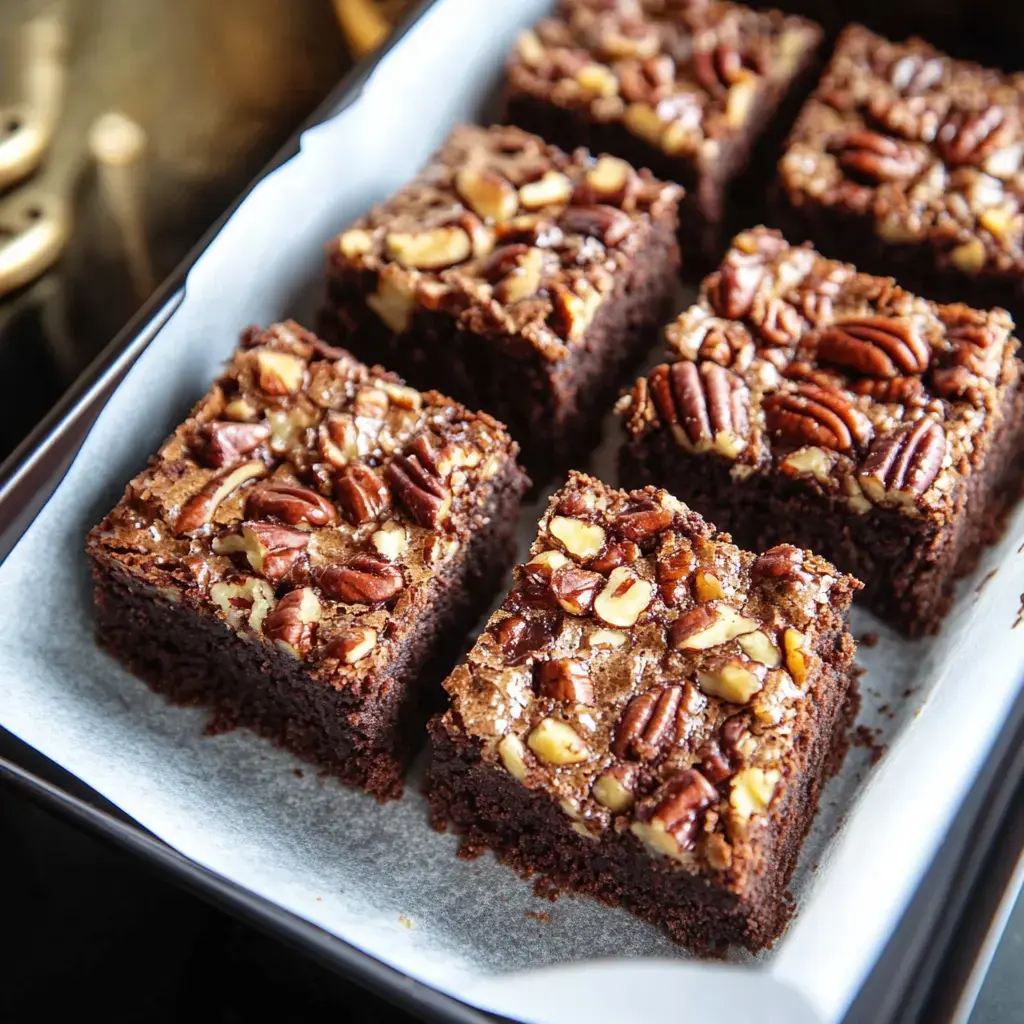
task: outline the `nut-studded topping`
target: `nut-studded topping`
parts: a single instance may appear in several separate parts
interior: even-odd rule
[[[318,428],[318,449],[325,461],[336,468],[343,468],[351,461],[359,457],[359,429],[352,415],[347,413],[332,413],[327,416]]]
[[[600,525],[588,523],[582,520],[560,516],[555,516],[550,520],[548,528],[550,534],[563,544],[567,552],[579,558],[588,559],[597,555],[605,542],[605,531]]]
[[[605,584],[605,578],[599,573],[582,569],[572,564],[567,564],[555,569],[551,577],[551,590],[559,604],[567,613],[580,616],[588,614],[593,605],[597,593]]]
[[[339,251],[347,258],[355,259],[372,251],[374,245],[373,237],[369,232],[359,229],[353,229],[343,233],[338,240]]]
[[[357,555],[346,564],[328,566],[319,572],[317,581],[324,592],[334,599],[348,603],[377,604],[388,600],[400,592],[404,585],[404,578],[400,569],[383,560],[367,555]]]
[[[757,630],[753,632],[738,638],[739,646],[750,659],[764,665],[769,668],[776,668],[781,664],[782,658],[780,650],[764,630]]]
[[[547,648],[559,631],[560,623],[558,618],[549,615],[537,616],[528,619],[518,614],[513,614],[501,621],[497,629],[497,639],[502,649],[502,654],[509,665],[517,665],[523,663],[532,655]]]
[[[639,617],[650,605],[653,595],[653,586],[649,581],[638,578],[629,567],[622,566],[613,570],[609,576],[607,584],[594,601],[594,611],[601,620],[611,626],[625,628],[633,626]]]
[[[642,545],[655,539],[657,535],[672,524],[672,512],[664,506],[653,502],[645,502],[617,516],[614,522],[615,528],[627,541]]]
[[[805,552],[791,544],[780,544],[768,549],[757,557],[751,567],[751,579],[755,584],[762,581],[789,581],[805,583],[810,582],[811,576],[801,568]]]
[[[219,505],[231,494],[245,483],[266,475],[267,469],[263,462],[252,460],[232,468],[225,470],[211,478],[200,491],[186,502],[179,513],[175,523],[175,532],[180,535],[191,533],[209,523],[213,518]]]
[[[560,766],[576,764],[586,760],[590,757],[590,751],[587,745],[575,730],[565,722],[551,718],[543,718],[527,737],[527,745],[539,759],[549,764]]]
[[[228,534],[213,541],[212,547],[215,552],[226,554],[239,553],[244,554],[253,569],[273,582],[282,580],[302,557],[309,541],[309,533],[277,524],[262,522],[242,523],[240,534]]]
[[[625,161],[611,156],[602,156],[586,175],[586,183],[600,200],[618,206],[634,176],[633,168]]]
[[[1006,111],[998,104],[991,104],[979,111],[968,111],[958,110],[951,113],[938,131],[936,142],[941,153],[947,162],[954,165],[982,164],[986,157],[1001,146],[1011,133]]]
[[[274,610],[267,615],[263,628],[264,634],[283,648],[296,656],[301,658],[310,648],[314,630],[321,617],[321,604],[315,592],[308,588],[301,588],[290,592],[281,598]]]
[[[388,234],[385,241],[388,257],[406,267],[422,270],[440,270],[462,262],[471,257],[472,245],[469,235],[462,227],[446,226],[415,232],[393,232]]]
[[[920,335],[918,323],[909,318],[870,316],[843,320],[822,330],[818,338],[817,349],[818,358],[826,362],[849,369],[866,376],[889,378],[904,374],[921,374],[927,369],[930,355],[928,345]]]
[[[265,423],[234,422],[230,421],[209,421],[199,425],[192,440],[192,444],[200,459],[208,465],[218,468],[235,463],[242,457],[251,453],[270,438],[270,426]]]
[[[629,810],[635,802],[635,795],[633,791],[634,779],[634,771],[625,765],[616,765],[603,772],[594,783],[591,791],[595,800],[614,814],[620,814]]]
[[[519,204],[517,192],[508,180],[493,172],[469,166],[460,169],[455,178],[455,187],[461,197],[479,217],[499,223],[509,220],[517,213]]]
[[[780,771],[774,769],[749,768],[739,771],[731,780],[729,801],[732,808],[743,821],[748,821],[753,815],[763,813],[769,806],[781,777]]]
[[[274,589],[269,583],[256,577],[252,577],[236,582],[219,581],[210,586],[210,598],[223,614],[232,628],[239,629],[246,625],[254,631],[258,632],[274,603]]]
[[[277,396],[293,394],[301,388],[304,381],[307,366],[304,360],[292,354],[262,347],[257,352],[256,357],[260,388],[268,395]]]
[[[538,210],[548,206],[565,203],[569,201],[572,191],[572,184],[569,178],[560,172],[549,170],[538,180],[524,185],[518,190],[519,202],[525,210]]]
[[[312,527],[319,527],[329,525],[337,521],[337,511],[330,501],[308,488],[272,481],[255,488],[248,496],[246,503],[246,512],[252,518],[275,517],[292,526],[306,525]]]
[[[697,672],[697,681],[702,691],[709,696],[718,698],[736,704],[746,704],[755,693],[763,688],[763,680],[756,667],[740,658],[731,658],[712,668]]]
[[[806,680],[808,673],[807,659],[805,653],[806,637],[797,629],[790,627],[785,630],[783,637],[786,666],[796,683],[801,686]]]
[[[589,563],[592,569],[597,572],[606,575],[619,566],[631,564],[641,556],[641,551],[637,544],[632,541],[607,543],[599,555]]]
[[[622,211],[609,205],[596,204],[591,206],[571,206],[564,211],[560,222],[565,232],[590,236],[600,239],[604,244],[610,247],[618,245],[632,231],[632,222],[630,217]]]
[[[675,607],[684,602],[689,593],[689,582],[696,564],[696,558],[691,547],[687,545],[681,545],[672,549],[659,553],[656,569],[656,577],[662,600],[670,607]]]
[[[541,695],[555,700],[590,705],[594,700],[593,686],[586,663],[577,659],[563,658],[541,663],[537,666],[536,672],[538,691]]]
[[[698,769],[686,769],[663,785],[654,795],[645,811],[631,826],[631,831],[642,841],[657,852],[672,857],[693,849],[698,831],[700,814],[719,798],[717,791]]]
[[[418,525],[435,529],[448,518],[451,506],[452,495],[428,460],[424,457],[422,449],[414,449],[409,455],[395,457],[385,470],[385,477],[396,496]]]
[[[721,580],[712,572],[701,568],[694,573],[694,590],[697,600],[701,603],[723,599],[726,595]]]
[[[653,401],[660,417],[671,429],[678,442],[686,449],[701,452],[715,449],[728,458],[735,458],[743,450],[749,435],[749,390],[738,375],[713,362],[705,362],[698,368],[697,364],[684,360],[669,366],[661,366],[652,371],[648,383]]]
[[[699,651],[715,647],[757,630],[759,623],[755,620],[744,616],[728,605],[713,602],[696,606],[674,622],[670,631],[670,646],[676,649]]]
[[[714,308],[718,315],[730,320],[743,319],[750,310],[755,296],[767,273],[767,265],[785,246],[785,242],[777,232],[747,233],[737,236],[734,245],[724,259],[716,283],[711,287],[710,294]]]
[[[617,757],[640,761],[650,761],[658,757],[674,744],[681,731],[680,712],[683,696],[683,686],[673,684],[654,687],[635,697],[628,705],[616,729],[611,749]]]
[[[892,502],[912,505],[920,499],[936,479],[946,454],[947,444],[942,426],[928,415],[874,440],[858,476],[862,488],[871,500],[877,503]]]
[[[400,558],[407,548],[408,542],[408,531],[403,524],[395,520],[389,520],[371,535],[371,542],[378,553],[389,561],[394,561]]]
[[[338,500],[348,520],[357,526],[377,519],[390,505],[390,493],[385,483],[371,468],[358,463],[346,467],[336,480],[336,487]]]
[[[800,384],[792,391],[779,391],[768,394],[763,401],[768,429],[784,443],[796,445],[811,444],[844,453],[866,446],[873,432],[871,422],[840,392],[809,384]]]
[[[349,666],[355,664],[371,654],[378,644],[378,635],[372,628],[360,626],[354,626],[345,630],[329,644],[325,652],[325,657],[334,658]]]
[[[892,181],[903,181],[914,177],[923,168],[924,160],[919,152],[905,143],[871,131],[863,130],[849,133],[839,146],[838,161],[843,170],[855,180],[873,184]]]
[[[509,733],[498,743],[497,750],[504,766],[509,773],[520,782],[524,781],[527,775],[526,748],[521,739],[514,734]]]

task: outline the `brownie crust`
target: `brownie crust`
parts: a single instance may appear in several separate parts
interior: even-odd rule
[[[468,411],[435,392],[415,392],[392,373],[360,364],[349,353],[333,348],[292,322],[248,332],[223,376],[127,489],[124,499],[87,538],[95,586],[98,641],[158,691],[181,703],[211,707],[213,730],[246,725],[343,780],[384,799],[401,796],[403,772],[419,745],[429,702],[479,609],[491,596],[514,554],[517,514],[528,481],[515,462],[517,447],[494,419]]]
[[[843,620],[857,583],[814,555],[783,545],[756,557],[739,550],[683,505],[653,487],[626,494],[575,472],[547,509],[529,562],[515,570],[514,588],[463,665],[444,683],[453,706],[430,723],[434,751],[427,789],[433,823],[461,835],[466,856],[489,847],[522,874],[539,873],[546,884],[626,906],[692,949],[704,951],[737,943],[757,951],[773,942],[789,916],[785,889],[824,784],[845,748],[841,736],[848,719],[854,646]]]

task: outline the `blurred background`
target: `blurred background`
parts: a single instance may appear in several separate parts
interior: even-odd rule
[[[10,453],[359,59],[382,41],[410,3],[390,0],[0,0],[0,376],[8,396],[0,405],[0,460]],[[107,1021],[320,1021],[327,1014],[343,1021],[398,1022],[410,1019],[282,946],[151,875],[145,866],[77,832],[6,789],[0,794],[0,870],[5,954],[0,982],[0,1021],[50,1021],[89,1011]],[[853,18],[898,38],[918,30],[954,53],[1015,69],[1024,65],[1014,40],[1024,40],[1024,5],[1006,0],[794,0],[778,5],[817,17],[833,32]],[[1024,1021],[1019,972],[1024,933],[1024,910],[1019,906],[987,980],[971,1024]],[[0,753],[42,775],[54,776],[39,756],[0,730]],[[64,776],[60,784],[75,792],[75,781]]]

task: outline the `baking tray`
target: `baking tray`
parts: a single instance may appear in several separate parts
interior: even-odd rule
[[[987,787],[979,774],[1003,727],[1014,725],[1021,660],[1020,644],[1006,644],[1010,604],[1016,608],[1021,562],[1008,541],[967,585],[943,641],[911,647],[884,639],[867,678],[869,689],[880,659],[895,657],[927,684],[897,709],[891,750],[877,767],[829,788],[840,809],[823,810],[807,856],[821,859],[816,879],[805,862],[797,895],[802,912],[772,957],[740,967],[682,962],[668,958],[569,964],[584,943],[545,951],[549,967],[510,975],[499,969],[456,991],[481,1005],[536,1021],[585,1014],[596,1021],[658,1012],[667,997],[698,1013],[703,1004],[722,1022],[741,1019],[756,1006],[760,1020],[838,1020],[850,1005],[938,849],[957,883]],[[527,1],[512,9],[484,9],[470,0],[442,0],[426,8],[378,64],[362,95],[343,95],[345,113],[302,136],[301,154],[259,185],[191,268],[183,291],[173,285],[154,306],[148,327],[112,349],[89,376],[37,451],[8,481],[0,500],[7,537],[17,534],[34,510],[27,503],[14,518],[12,494],[23,494],[45,469],[73,452],[72,432],[81,427],[136,357],[143,355],[104,414],[74,470],[0,570],[8,594],[46,570],[66,553],[47,546],[61,511],[86,524],[103,512],[121,485],[205,387],[243,322],[275,318],[302,305],[319,287],[319,242],[328,236],[324,208],[334,203],[332,230],[409,175],[454,121],[477,113],[474,97],[487,96],[504,51],[519,26],[533,20],[546,4]],[[238,886],[237,864],[200,857],[221,879],[146,836],[147,853],[244,907],[322,950],[351,970],[368,971],[365,948],[394,964],[402,961],[400,925],[376,945],[362,936],[363,953],[327,934],[332,922],[313,912],[286,913]],[[32,690],[29,713],[10,714],[16,690],[26,685],[29,654],[35,671],[57,650],[47,636],[19,651],[35,624],[14,608],[2,642],[0,722],[73,771],[83,755],[58,734],[59,703],[42,713],[46,684]],[[634,920],[580,901],[565,901],[553,914],[584,925],[612,951],[638,936]],[[180,723],[187,713],[154,708],[140,686],[109,668],[109,695]],[[67,600],[68,623],[89,599],[83,575],[77,569],[66,590],[39,600]],[[519,900],[524,886],[486,865],[504,899]],[[77,683],[78,662],[43,664],[69,690]],[[227,740],[230,755],[261,756],[257,740],[241,735]],[[120,800],[139,821],[153,825],[151,805],[133,798]],[[142,834],[106,815],[102,825],[127,843]],[[951,764],[940,739],[956,731],[959,757]],[[433,992],[424,1004],[454,1013],[452,1002]],[[220,740],[189,749],[189,756],[211,757]],[[153,830],[188,845],[164,819]],[[941,900],[935,900],[916,936],[926,934]],[[966,799],[967,827],[949,827]],[[902,949],[901,972],[913,967],[910,942]],[[522,922],[503,921],[510,936],[523,937]],[[528,939],[539,947],[552,944],[551,935],[533,933]],[[407,964],[400,974],[427,976],[422,964]],[[729,984],[730,1006],[720,1006],[721,984]],[[390,988],[395,971],[379,965],[384,982]],[[508,962],[522,966],[523,948],[515,948]],[[15,772],[19,783],[58,801]],[[79,535],[66,556],[81,559]],[[1007,622],[997,635],[992,624],[1006,613]],[[118,789],[108,774],[100,792]],[[73,813],[95,825],[81,804]],[[982,675],[986,701],[976,700]],[[1024,530],[1018,515],[1011,536]],[[883,714],[867,717],[884,728]],[[417,835],[417,844],[441,841]]]

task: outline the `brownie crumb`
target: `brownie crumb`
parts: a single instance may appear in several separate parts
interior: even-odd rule
[[[868,648],[872,648],[876,647],[879,641],[878,633],[872,632],[865,632],[859,639],[859,644],[864,647]]]
[[[980,595],[988,584],[998,573],[998,568],[994,568],[981,580],[975,589],[976,594]]]
[[[304,778],[304,772],[299,768],[293,769],[293,773],[295,777],[300,779]]]
[[[546,924],[551,922],[551,916],[546,912],[527,911],[525,916],[530,919]]]
[[[864,725],[860,725],[854,731],[853,746],[868,750],[870,754],[870,764],[874,765],[879,761],[886,751],[886,746],[880,742],[880,731]]]

